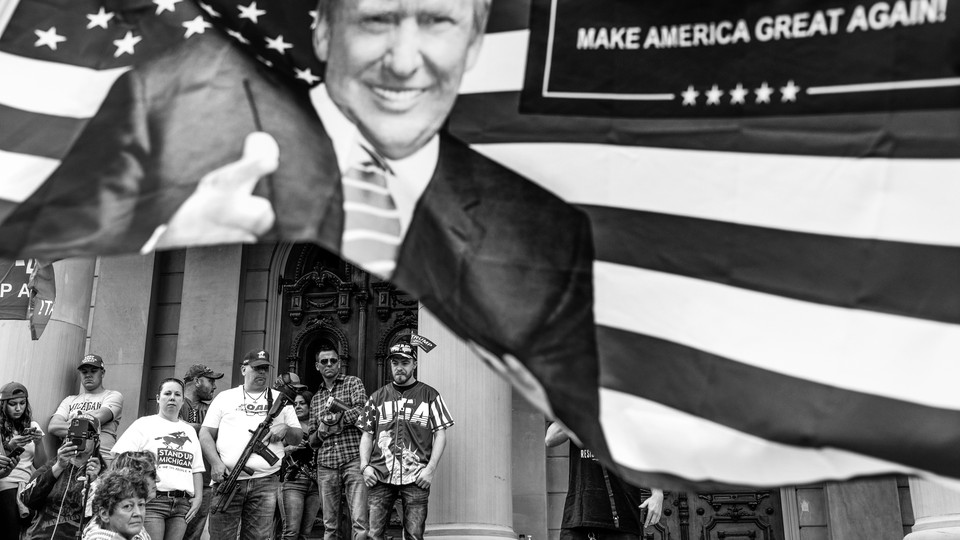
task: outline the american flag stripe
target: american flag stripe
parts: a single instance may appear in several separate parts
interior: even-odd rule
[[[816,383],[807,378],[785,376],[664,340],[600,327],[602,353],[610,356],[602,381],[603,388],[658,402],[665,407],[778,443],[810,448],[833,447],[900,463],[918,469],[923,468],[944,476],[960,477],[960,465],[954,457],[904,446],[903,440],[924,440],[946,445],[960,443],[960,437],[940,427],[960,422],[960,411],[927,406]],[[625,358],[627,350],[644,351],[644,370],[631,369],[632,358]],[[859,421],[850,423],[847,416],[855,416]],[[675,383],[681,378],[685,381],[682,388]]]
[[[505,143],[473,145],[478,151],[533,180],[575,204],[632,209],[827,235],[955,245],[960,245],[960,212],[947,211],[960,199],[960,184],[954,180],[960,160],[880,159],[861,159],[712,151],[697,151],[595,144]]]
[[[0,116],[4,122],[4,130],[11,137],[4,137],[0,150],[37,156],[58,159],[66,154],[76,137],[84,127],[85,121],[24,111],[0,105]],[[47,127],[45,132],[36,129],[37,122]]]
[[[938,406],[960,409],[960,397],[954,381],[942,376],[954,367],[960,344],[960,326],[862,310],[832,307],[661,272],[601,262],[596,262],[594,268],[596,322],[600,325],[667,340],[732,359],[773,372],[814,380],[825,384]],[[905,358],[910,358],[910,373],[905,373]]]
[[[897,463],[836,448],[808,448],[778,443],[667,407],[655,401],[605,388],[600,388],[601,418],[609,448],[614,460],[624,467],[620,470],[629,478],[671,477],[695,482],[761,486],[779,486],[805,484],[816,478],[841,478],[896,473],[917,475],[960,489],[960,482]],[[641,471],[654,472],[652,476],[643,476]],[[636,447],[642,444],[642,452]]]
[[[960,249],[952,247],[819,235],[740,225],[727,222],[605,207],[586,206],[596,240],[596,259],[615,264],[638,267],[836,307],[853,308],[960,325],[960,298],[952,293],[957,284],[957,270],[960,266]],[[909,271],[912,279],[903,279],[904,271]]]

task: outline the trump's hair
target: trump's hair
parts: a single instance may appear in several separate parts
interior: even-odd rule
[[[473,0],[474,4],[474,28],[476,35],[482,34],[485,29],[490,10],[491,0]],[[332,5],[341,0],[318,0],[317,6],[318,20],[327,20],[332,9]]]

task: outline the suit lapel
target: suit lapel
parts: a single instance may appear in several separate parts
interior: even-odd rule
[[[476,250],[483,239],[485,230],[477,218],[482,201],[478,184],[482,179],[474,178],[469,148],[441,132],[438,164],[430,183],[418,202],[398,257],[398,268],[393,281],[429,305],[429,300],[459,304],[459,288],[466,261]]]

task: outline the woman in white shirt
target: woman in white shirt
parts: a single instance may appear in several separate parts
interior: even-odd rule
[[[115,456],[128,451],[149,451],[155,455],[157,463],[157,497],[147,502],[144,527],[153,540],[181,540],[188,522],[195,516],[200,507],[202,492],[202,473],[204,469],[201,454],[201,447],[195,430],[187,423],[179,419],[179,412],[183,404],[184,384],[180,379],[168,378],[161,382],[157,397],[159,414],[139,418],[123,434],[112,449]]]
[[[17,494],[20,484],[28,482],[35,469],[35,462],[43,463],[44,459],[37,459],[36,454],[39,447],[35,444],[44,435],[38,423],[32,420],[32,413],[28,398],[28,392],[25,386],[17,382],[11,382],[0,388],[0,439],[3,445],[3,454],[8,455],[19,454],[18,461],[14,469],[0,481],[0,521],[3,525],[0,529],[0,540],[18,539],[22,530],[30,524],[22,517],[26,512],[22,512],[17,503]]]

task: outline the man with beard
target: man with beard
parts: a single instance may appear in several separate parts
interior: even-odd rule
[[[199,435],[204,456],[210,465],[212,482],[223,482],[233,469],[251,438],[251,434],[267,416],[276,399],[281,399],[280,393],[270,388],[268,374],[271,366],[268,353],[263,350],[252,350],[244,356],[241,368],[244,384],[221,392],[212,400]],[[229,504],[222,511],[209,515],[211,539],[235,540],[239,534],[241,540],[261,540],[272,537],[273,519],[280,484],[278,476],[281,459],[271,465],[258,454],[253,454],[247,462]],[[284,456],[284,445],[297,445],[303,439],[300,424],[292,405],[286,404],[273,422],[265,439],[270,451],[280,458]]]
[[[216,381],[223,377],[223,373],[215,372],[203,364],[197,364],[190,367],[184,376],[184,402],[180,412],[180,418],[191,425],[199,433],[216,389]],[[195,517],[187,523],[187,527],[183,537],[184,540],[200,540],[207,517],[212,496],[210,469],[209,463],[204,458],[203,487],[201,506]]]
[[[100,451],[108,466],[112,462],[111,451],[116,440],[123,404],[123,396],[119,391],[108,390],[103,387],[103,380],[105,369],[102,358],[95,354],[86,354],[77,369],[80,373],[83,391],[79,394],[66,397],[60,404],[49,423],[48,432],[62,440],[66,435],[72,419],[82,415],[91,418],[97,427],[100,443]]]
[[[339,353],[327,344],[321,346],[316,355],[316,369],[321,373],[323,381],[312,399],[310,409],[310,445],[317,449],[318,482],[322,501],[324,529],[324,539],[329,540],[338,538],[341,496],[344,491],[351,516],[352,536],[355,540],[366,538],[368,519],[366,486],[360,470],[359,446],[362,434],[355,424],[367,399],[366,392],[359,377],[342,374]],[[346,410],[336,412],[330,408],[333,403]]]
[[[391,347],[387,360],[390,364],[393,380],[370,396],[357,425],[363,432],[360,444],[360,466],[368,491],[369,519],[369,539],[381,540],[397,497],[401,498],[403,505],[403,528],[407,536],[418,540],[422,540],[427,513],[428,498],[434,474],[446,444],[446,430],[454,424],[441,396],[435,389],[417,380],[416,376],[417,360],[414,348],[404,342]]]

